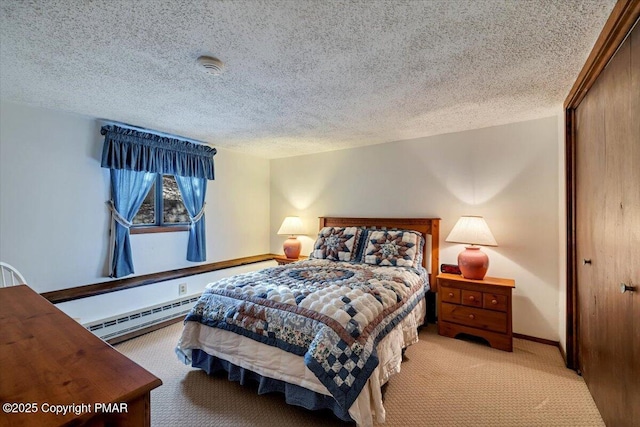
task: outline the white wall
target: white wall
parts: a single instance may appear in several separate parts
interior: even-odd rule
[[[318,225],[317,216],[441,217],[441,262],[454,264],[463,246],[443,242],[459,216],[464,214],[483,215],[493,232],[499,246],[494,248],[484,248],[491,260],[488,276],[515,278],[513,322],[514,332],[557,341],[559,337],[558,323],[559,263],[559,168],[558,131],[557,116],[526,122],[319,154],[271,160],[271,252],[281,253],[284,237],[275,234],[283,218],[288,215],[299,215],[308,227],[310,236],[303,239],[303,253],[309,253]]]
[[[109,171],[100,167],[102,140],[97,119],[11,103],[3,102],[0,106],[0,259],[13,265],[21,271],[31,287],[40,293],[110,280],[106,277],[109,217],[105,202],[109,197]],[[206,200],[207,262],[211,262],[265,253],[269,253],[269,160],[219,149],[215,159],[216,180],[209,181]],[[197,265],[186,260],[188,232],[135,235],[131,239],[136,275],[152,273]],[[166,285],[140,287],[135,292],[138,306],[176,298],[176,289],[168,289]],[[97,305],[96,300],[79,300],[77,304]],[[111,307],[115,315],[120,309],[116,300]],[[110,301],[117,293],[103,298]]]
[[[564,295],[562,227],[563,212],[562,159],[561,123],[554,117],[508,125],[354,149],[269,161],[221,149],[216,156],[216,180],[209,182],[207,197],[207,262],[272,252],[281,253],[284,237],[275,234],[285,215],[301,215],[311,234],[304,239],[303,253],[308,253],[317,231],[317,217],[325,215],[356,216],[441,216],[441,262],[455,263],[462,246],[443,241],[460,214],[484,215],[500,246],[483,249],[491,256],[490,276],[515,278],[517,285],[514,295],[514,332],[564,342]],[[98,122],[92,118],[4,102],[0,106],[0,259],[16,266],[36,291],[44,292],[109,280],[106,276],[108,213],[104,204],[109,194],[108,172],[99,166],[102,143]],[[63,309],[86,322],[177,298],[177,283],[188,282],[189,294],[198,292],[215,274],[153,285],[62,304]],[[185,260],[187,232],[131,236],[136,274],[146,274],[195,265]]]
[[[70,316],[85,324],[130,312],[139,310],[146,307],[164,303],[172,300],[201,294],[207,284],[225,277],[246,272],[277,265],[275,261],[266,261],[264,262],[240,266],[153,284],[86,298],[56,304],[56,306]],[[178,284],[187,284],[187,292],[184,296],[178,294]]]
[[[558,313],[559,345],[566,356],[566,331],[567,323],[566,319],[567,311],[566,307],[567,301],[567,223],[566,216],[567,212],[566,207],[566,168],[565,164],[566,160],[565,143],[566,133],[565,124],[565,113],[563,108],[558,112],[558,156],[559,160],[558,165],[558,173],[559,177],[558,184],[559,210],[558,208],[559,234],[558,239],[559,251],[558,255],[559,261],[559,269],[558,273],[559,291]]]

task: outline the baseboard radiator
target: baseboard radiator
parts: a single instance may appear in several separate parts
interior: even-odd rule
[[[83,325],[87,329],[97,336],[105,341],[158,324],[162,322],[180,317],[184,317],[191,309],[199,299],[199,295],[195,295],[178,299],[161,304],[148,307],[120,315],[88,323]]]

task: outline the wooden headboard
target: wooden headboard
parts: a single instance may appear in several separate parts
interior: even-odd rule
[[[435,276],[437,276],[439,268],[439,218],[361,218],[339,217],[319,217],[319,228],[328,227],[348,227],[352,226],[397,228],[417,231],[423,235],[425,242],[422,265],[430,272],[429,277],[431,285],[435,290]],[[431,239],[427,238],[431,235]]]

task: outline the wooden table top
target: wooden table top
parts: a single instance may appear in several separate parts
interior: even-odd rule
[[[129,401],[161,385],[162,381],[111,347],[61,311],[26,285],[0,288],[0,404],[4,405],[0,413],[0,426],[56,426],[86,421],[95,414],[95,403],[117,403]],[[67,407],[67,415],[50,413],[57,407],[51,405],[76,405]]]

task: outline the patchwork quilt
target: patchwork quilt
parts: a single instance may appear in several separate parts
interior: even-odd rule
[[[376,344],[408,314],[424,296],[427,289],[427,273],[425,269],[374,265],[318,259],[309,260],[261,270],[223,279],[209,285],[184,322],[191,321],[237,333],[258,341],[304,357],[305,363],[344,409],[350,408],[378,364]]]

